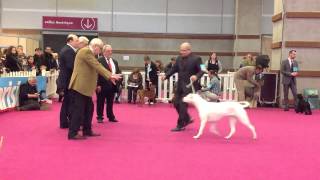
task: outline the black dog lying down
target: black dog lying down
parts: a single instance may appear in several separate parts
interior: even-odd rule
[[[312,115],[311,107],[310,106],[309,102],[307,102],[304,98],[302,94],[297,94],[297,104],[295,108],[295,112],[298,113],[305,113],[305,115]]]

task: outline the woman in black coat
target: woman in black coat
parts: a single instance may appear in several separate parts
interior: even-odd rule
[[[16,49],[14,46],[10,46],[7,51],[6,55],[6,59],[5,64],[6,68],[10,70],[11,72],[16,71],[20,71],[22,70],[21,66],[22,67],[20,63],[19,62]]]

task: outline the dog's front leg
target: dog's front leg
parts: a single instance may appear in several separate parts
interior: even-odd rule
[[[207,122],[207,118],[206,117],[202,117],[201,119],[200,117],[201,122],[199,130],[197,135],[192,137],[195,139],[198,139],[202,134],[204,130],[205,126]]]

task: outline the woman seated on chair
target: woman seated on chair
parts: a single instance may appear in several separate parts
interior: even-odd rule
[[[140,89],[142,89],[142,80],[143,82],[142,76],[139,70],[137,68],[133,70],[133,71],[130,75],[128,79],[128,103],[131,103],[133,99],[133,102],[135,105],[137,96],[137,91]]]
[[[201,89],[201,94],[200,92],[201,97],[208,101],[213,102],[218,102],[219,100],[219,95],[221,91],[220,84],[220,79],[218,75],[218,72],[214,70],[210,70],[208,73],[210,80],[208,87],[206,88]]]

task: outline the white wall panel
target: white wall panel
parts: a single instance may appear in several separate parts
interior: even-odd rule
[[[56,0],[2,0],[2,7],[5,8],[23,9],[38,9],[42,10],[47,9],[56,9]]]
[[[168,32],[171,33],[186,33],[205,34],[220,34],[221,30],[221,17],[217,16],[169,16],[168,19]]]
[[[54,16],[57,14],[53,11],[49,12],[40,11],[36,12],[32,11],[3,11],[2,16],[2,28],[15,29],[41,29],[42,27],[42,16]]]
[[[132,32],[189,33],[230,34],[234,33],[234,12],[235,0],[202,0],[200,1],[188,0],[100,0],[45,0],[2,0],[3,13],[1,17],[3,28],[32,29],[40,29],[42,26],[42,16],[54,16],[87,17],[98,17],[98,25],[99,31],[109,31]],[[168,12],[168,20],[165,14]]]
[[[114,31],[123,32],[144,32],[161,33],[165,33],[166,29],[166,18],[167,17],[159,15],[161,16],[136,15],[115,14],[113,20],[113,29]]]
[[[262,0],[262,5],[261,28],[262,34],[272,34],[273,30],[272,16],[274,13],[274,1],[272,0]]]
[[[100,11],[106,12],[104,11],[111,12],[112,10],[112,0],[71,0],[57,0],[57,6],[59,10],[73,10],[92,11],[97,11],[102,12]]]
[[[114,0],[114,12],[128,12],[147,13],[165,13],[166,11],[166,0]]]
[[[200,14],[198,13],[205,14],[221,14],[222,2],[222,0],[203,0],[199,1],[193,0],[168,0],[168,9],[169,13],[189,14]]]

